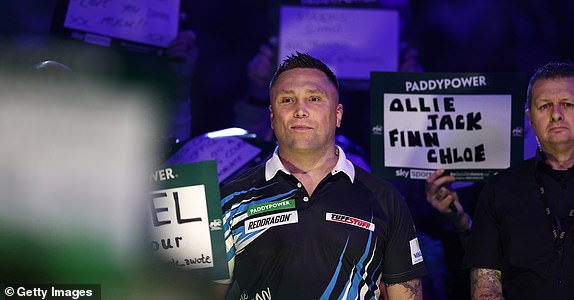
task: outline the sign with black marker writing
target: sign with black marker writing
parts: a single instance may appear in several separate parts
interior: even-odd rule
[[[373,171],[387,178],[426,179],[436,168],[443,168],[459,180],[477,181],[486,179],[493,171],[504,169],[516,162],[522,160],[523,136],[523,105],[524,93],[519,74],[509,73],[487,74],[461,73],[396,73],[375,72],[371,73],[372,166]]]
[[[211,160],[217,161],[217,174],[220,182],[224,181],[231,176],[258,155],[262,151],[259,147],[254,146],[238,137],[233,136],[227,137],[211,138],[205,134],[194,138],[186,143],[164,163],[168,165]]]
[[[160,54],[177,35],[180,19],[180,0],[128,0],[124,1],[108,0],[59,0],[53,20],[52,30],[57,33],[90,43],[108,47],[114,44],[133,50],[146,53],[156,51]]]
[[[392,10],[332,7],[306,7],[284,6],[281,9],[278,57],[280,61],[297,51],[311,55],[321,60],[331,68],[340,79],[368,80],[370,71],[396,71],[398,67],[399,37],[399,11]]]
[[[160,258],[177,267],[185,269],[192,269],[203,274],[210,279],[223,279],[228,277],[227,261],[225,251],[219,188],[215,161],[205,161],[203,162],[166,166],[154,171],[152,178],[158,188],[151,193],[150,214],[150,247]]]

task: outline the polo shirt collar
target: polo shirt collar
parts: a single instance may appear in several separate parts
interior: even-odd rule
[[[345,154],[341,147],[337,146],[336,150],[338,153],[338,158],[337,162],[335,166],[331,172],[332,176],[342,171],[349,178],[351,182],[354,182],[355,173],[355,169],[353,164],[347,159]],[[278,153],[278,147],[276,147],[272,156],[266,163],[265,168],[265,179],[268,181],[272,179],[276,175],[279,170],[286,174],[291,175],[291,173],[285,168],[280,159]]]

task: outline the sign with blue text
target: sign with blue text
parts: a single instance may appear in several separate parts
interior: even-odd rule
[[[525,94],[521,75],[516,73],[405,73],[371,72],[371,162],[373,172],[385,178],[396,179],[426,179],[435,169],[442,168],[461,181],[480,181],[486,179],[492,172],[506,168],[523,159],[523,127]]]
[[[165,166],[153,172],[152,179],[157,185],[157,189],[151,192],[151,201],[150,218],[151,222],[150,243],[151,249],[156,252],[161,259],[177,267],[185,269],[192,269],[211,279],[223,279],[228,277],[227,261],[225,251],[219,186],[215,161],[206,161],[202,162]]]

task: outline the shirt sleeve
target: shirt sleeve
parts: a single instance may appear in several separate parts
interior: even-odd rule
[[[414,224],[408,207],[398,191],[393,189],[386,195],[389,205],[388,209],[390,221],[388,229],[388,242],[385,248],[383,274],[383,280],[386,284],[403,282],[422,277],[426,274],[426,270],[423,260],[423,255],[419,245]]]
[[[499,222],[495,208],[496,190],[494,189],[496,176],[488,181],[480,195],[475,212],[471,230],[468,242],[465,252],[464,265],[469,268],[484,268],[501,270],[502,264],[502,257],[501,234]]]
[[[233,276],[235,257],[235,244],[234,237],[232,233],[232,222],[235,211],[232,207],[232,201],[234,197],[234,194],[230,192],[232,190],[228,186],[224,186],[221,191],[223,197],[222,198],[221,203],[223,219],[224,239],[226,250],[226,254],[228,265],[229,274],[228,279],[219,280],[218,283],[229,284],[233,281]]]

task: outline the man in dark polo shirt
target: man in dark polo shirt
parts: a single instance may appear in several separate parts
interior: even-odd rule
[[[410,212],[397,190],[384,181],[353,165],[340,147],[335,145],[335,132],[341,123],[344,108],[339,102],[337,79],[331,70],[319,60],[305,54],[297,53],[284,60],[270,82],[270,121],[279,145],[272,156],[266,163],[245,173],[222,189],[225,236],[230,272],[228,299],[377,299],[387,297],[391,299],[422,299],[420,278],[426,272]]]
[[[574,298],[574,236],[571,226],[574,215],[574,130],[574,65],[569,63],[549,63],[536,71],[529,82],[527,97],[527,114],[533,129],[539,141],[540,147],[536,157],[514,166],[490,178],[481,193],[477,206],[465,257],[466,265],[471,268],[471,291],[473,299],[567,299]]]

